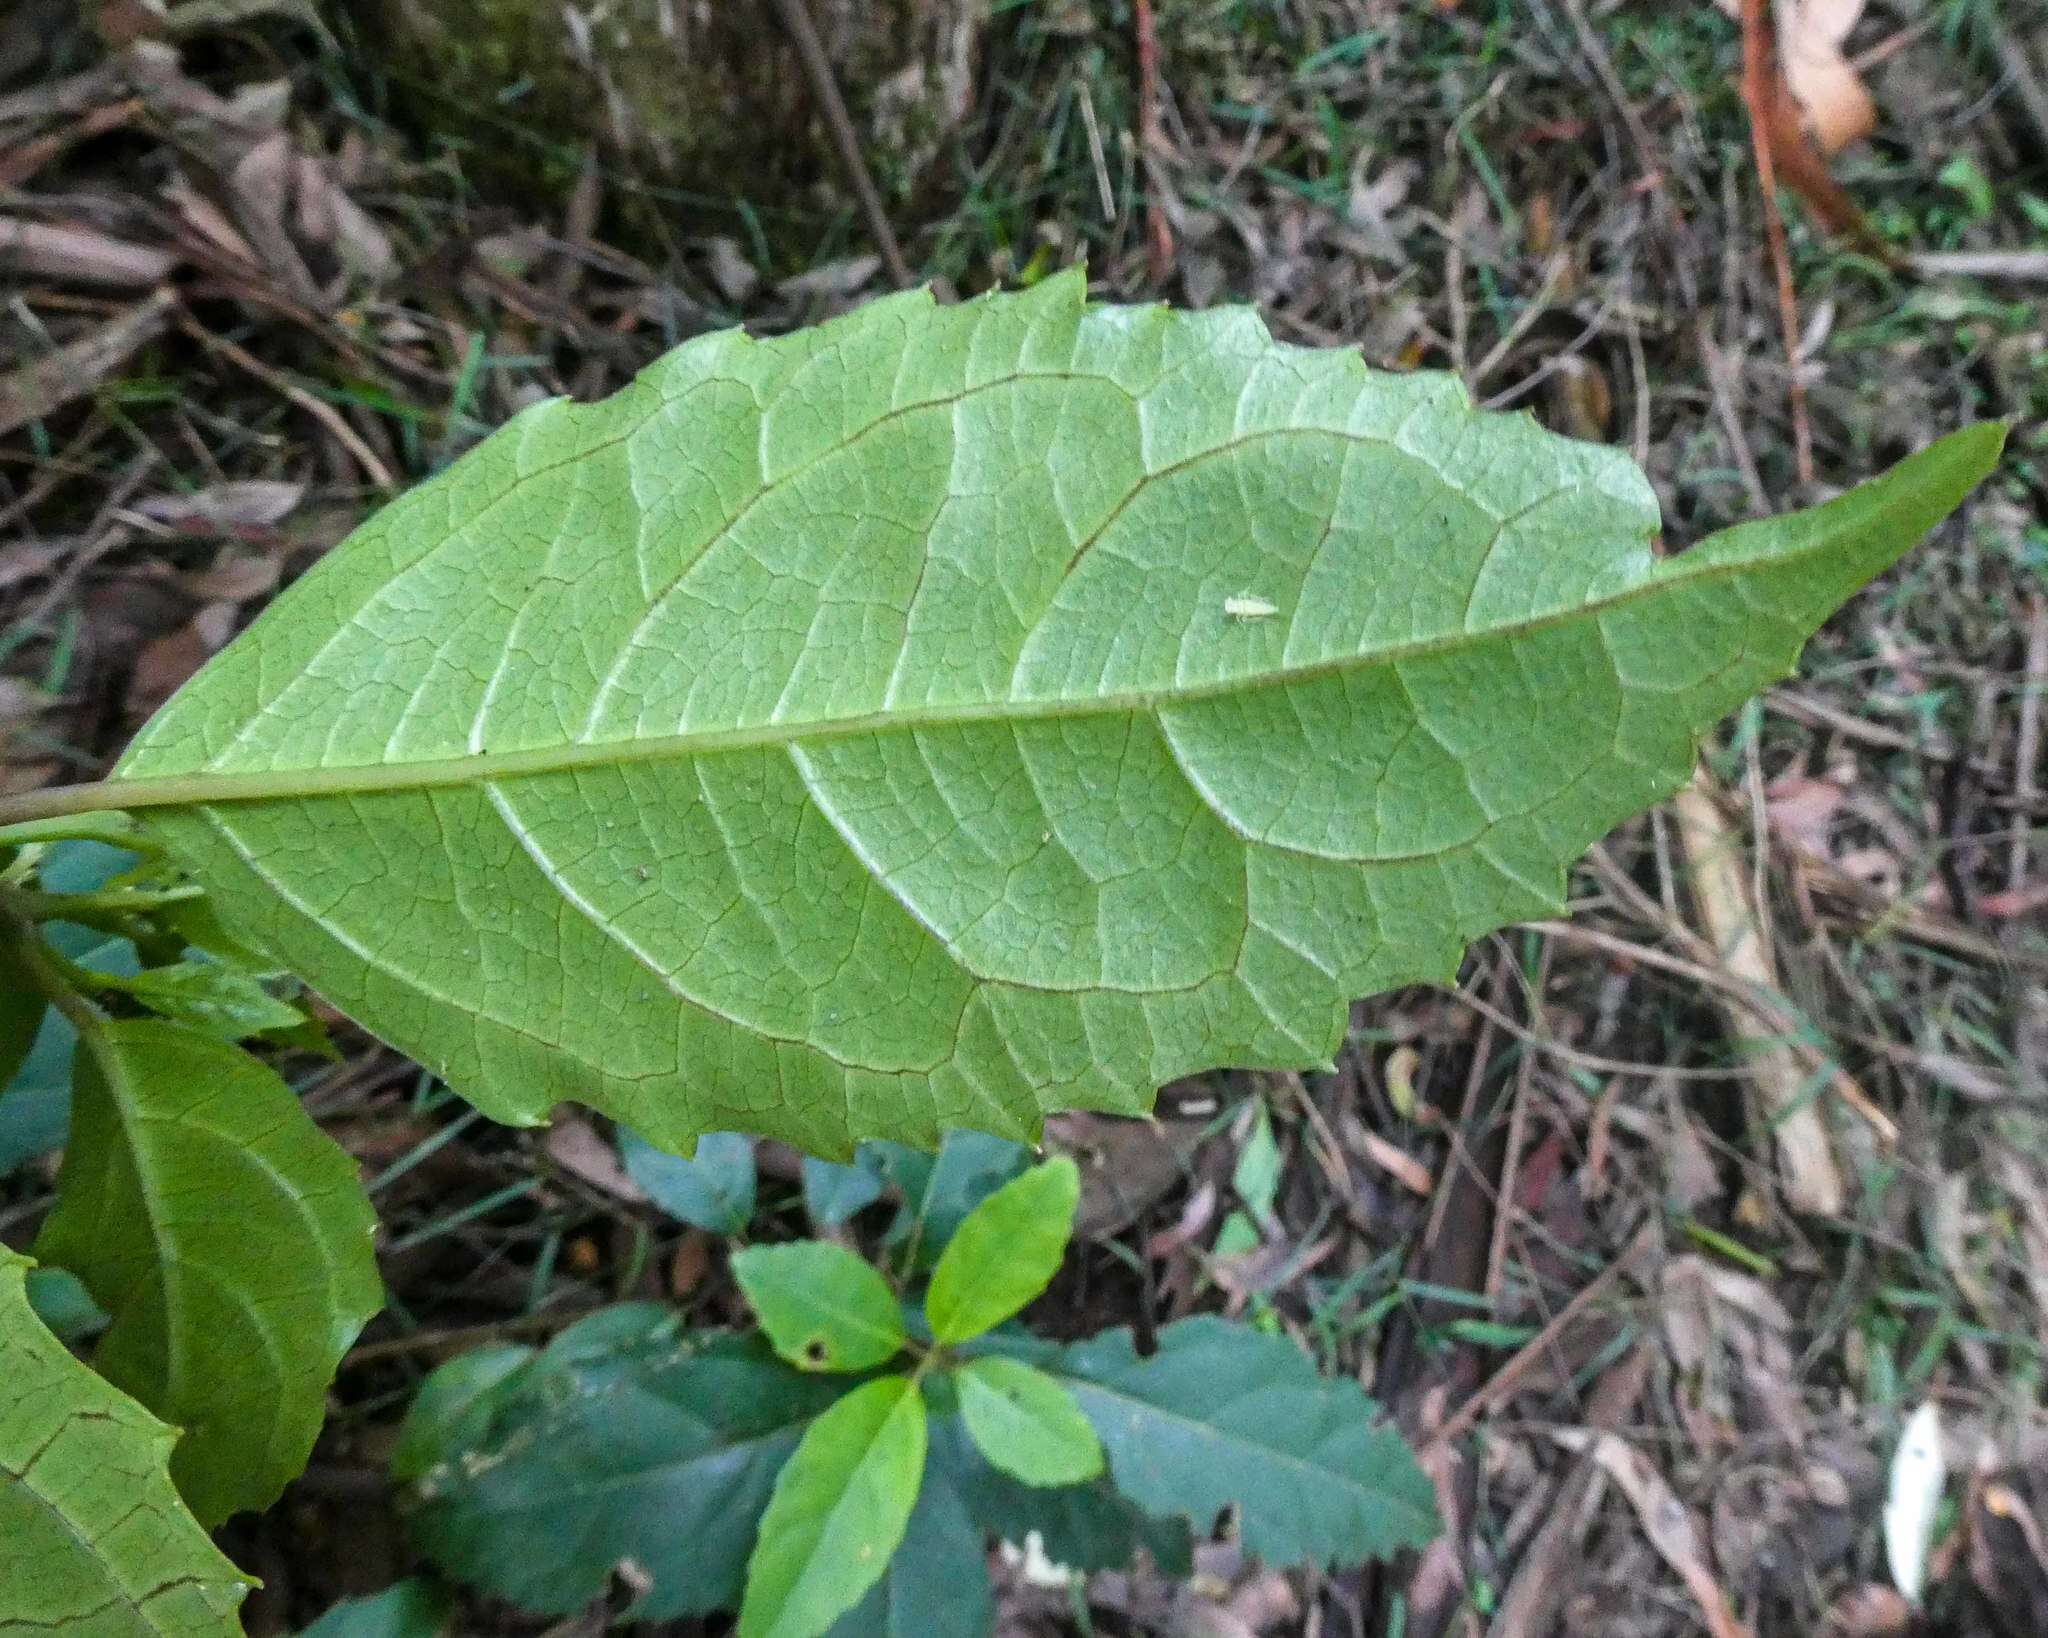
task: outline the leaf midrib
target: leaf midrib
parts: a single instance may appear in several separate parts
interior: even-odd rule
[[[76,786],[77,800],[43,807],[68,813],[380,793],[522,780],[566,772],[856,738],[872,734],[993,723],[1057,721],[1151,713],[1213,699],[1297,685],[1443,654],[1471,645],[1505,641],[1601,616],[1684,582],[1736,578],[1758,567],[1753,559],[1713,563],[1686,573],[1682,556],[1618,593],[1518,621],[1424,638],[1309,664],[1162,688],[1093,696],[969,701],[938,707],[888,708],[853,714],[623,740],[569,743],[406,762],[111,778],[97,785]],[[1772,559],[1783,563],[1827,549],[1824,538]]]

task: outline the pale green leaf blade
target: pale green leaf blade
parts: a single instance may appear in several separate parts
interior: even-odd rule
[[[392,1474],[405,1488],[410,1531],[415,1543],[441,1571],[530,1612],[566,1615],[605,1595],[620,1564],[634,1566],[634,1620],[669,1620],[738,1607],[757,1526],[776,1478],[806,1427],[843,1392],[843,1382],[796,1372],[756,1337],[682,1336],[674,1313],[648,1304],[603,1310],[568,1328],[543,1350],[493,1349],[485,1360],[460,1355],[428,1378],[401,1432]]]
[[[916,1381],[891,1375],[857,1387],[813,1423],[778,1477],[748,1566],[746,1588],[737,1627],[738,1638],[818,1638],[880,1578],[902,1540],[920,1485],[926,1454],[926,1411]]]
[[[994,1600],[987,1572],[983,1536],[954,1484],[929,1461],[902,1541],[882,1578],[829,1629],[828,1638],[990,1638],[994,1627]]]
[[[1183,1514],[1204,1531],[1226,1507],[1233,1507],[1244,1546],[1268,1563],[1354,1564],[1427,1543],[1439,1532],[1432,1487],[1396,1431],[1380,1421],[1376,1405],[1350,1379],[1321,1377],[1304,1354],[1288,1340],[1205,1315],[1162,1328],[1154,1354],[1140,1358],[1127,1331],[1111,1332],[1068,1348],[1055,1369],[1101,1438],[1116,1487],[1148,1511]]]
[[[731,1256],[731,1270],[777,1352],[786,1360],[806,1371],[859,1372],[881,1365],[896,1355],[907,1341],[898,1301],[879,1272],[849,1249],[822,1242],[804,1242],[779,1246],[747,1248]]]
[[[340,1358],[383,1299],[371,1243],[375,1222],[350,1158],[314,1126],[287,1085],[258,1061],[194,1027],[151,1020],[107,1022],[86,1033],[78,1059],[72,1125],[56,1207],[37,1238],[37,1256],[75,1273],[113,1320],[93,1356],[102,1375],[185,1432],[172,1458],[172,1473],[198,1518],[211,1526],[239,1509],[266,1507],[303,1466],[325,1416],[325,1392]]]
[[[187,1512],[166,1471],[177,1434],[72,1357],[34,1318],[24,1290],[29,1261],[0,1246],[0,1630],[57,1633],[69,1638],[239,1638],[238,1610],[249,1585]]]
[[[142,970],[131,977],[109,977],[104,987],[125,993],[152,1012],[173,1022],[189,1024],[232,1043],[270,1031],[290,1030],[306,1022],[302,1012],[271,994],[252,973],[213,960],[184,961]]]
[[[910,292],[786,338],[698,337],[600,405],[540,405],[364,526],[266,611],[146,726],[117,772],[120,797],[210,885],[227,923],[503,1120],[531,1123],[573,1097],[674,1148],[703,1130],[756,1130],[837,1154],[865,1135],[929,1144],[949,1125],[1030,1138],[1050,1107],[1143,1110],[1159,1083],[1223,1063],[1303,1067],[1328,1060],[1352,996],[1451,973],[1466,941],[1561,905],[1564,868],[1592,841],[1684,780],[1703,730],[1790,666],[1814,626],[1955,504],[1996,458],[1998,429],[1963,431],[1839,503],[1658,560],[1652,491],[1623,455],[1475,411],[1447,376],[1374,374],[1355,353],[1278,345],[1250,311],[1088,308],[1079,274],[951,308]]]
[[[1104,1454],[1094,1431],[1068,1391],[1052,1378],[1023,1361],[992,1355],[965,1362],[954,1375],[961,1416],[976,1445],[992,1464],[1026,1484],[1043,1487],[1084,1483],[1102,1473]]]
[[[975,1208],[957,1229],[935,1269],[926,1297],[926,1314],[935,1340],[954,1344],[977,1336],[1015,1314],[1050,1282],[1064,1256],[1079,1195],[1079,1171],[1070,1157],[1058,1156],[1013,1179]]]

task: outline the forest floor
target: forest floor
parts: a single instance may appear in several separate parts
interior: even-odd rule
[[[1739,27],[1708,0],[1159,0],[1151,75],[1131,4],[1047,0],[996,7],[941,205],[893,221],[914,272],[961,296],[1083,259],[1102,299],[1256,303],[1282,340],[1359,347],[1376,366],[1456,370],[1480,402],[1631,449],[1655,482],[1673,551],[1725,524],[1831,494],[1968,420],[2015,422],[2003,470],[1708,746],[1692,793],[1606,839],[1576,874],[1570,917],[1475,947],[1458,986],[1361,1001],[1336,1072],[1176,1086],[1159,1123],[1056,1120],[1048,1140],[1092,1162],[1082,1241],[1037,1320],[1056,1334],[1218,1308],[1282,1329],[1367,1385],[1422,1447],[1450,1529],[1420,1557],[1368,1573],[1270,1575],[1218,1552],[1199,1591],[1213,1633],[1690,1635],[1718,1599],[1754,1634],[1905,1634],[1880,1525],[1888,1467],[1908,1413],[1938,1404],[1950,1467],[1922,1632],[2048,1632],[2048,703],[2048,6],[2033,0],[1872,0],[1846,41],[1876,126],[1782,196],[1795,361],[1744,110]],[[663,246],[621,248],[608,228],[632,177],[598,156],[551,194],[491,195],[459,147],[384,118],[386,86],[286,5],[227,6],[123,56],[62,26],[69,1],[25,0],[0,17],[0,791],[99,774],[150,710],[357,520],[540,396],[601,394],[693,332],[809,323],[888,287],[868,226],[838,189],[780,208],[772,236],[743,201],[676,204]],[[393,1052],[340,1023],[341,1062],[305,1070],[308,1103],[377,1181],[391,1303],[344,1367],[315,1465],[271,1514],[230,1527],[230,1548],[264,1578],[250,1630],[278,1632],[409,1567],[381,1466],[413,1385],[477,1337],[539,1338],[600,1301],[650,1295],[712,1321],[738,1312],[717,1241],[664,1218],[588,1156],[589,1122],[518,1134],[466,1117]],[[48,1198],[49,1158],[0,1180],[0,1234],[24,1244]],[[758,1233],[795,1220],[794,1156],[766,1150]],[[1069,1603],[1012,1587],[1005,1632],[1078,1631]],[[1801,1150],[1759,1112],[1773,1096],[1819,1112],[1821,1143]],[[1096,1632],[1137,1630],[1121,1582],[1089,1605]],[[478,1601],[458,1631],[543,1630]],[[142,5],[104,7],[147,41],[161,22]]]

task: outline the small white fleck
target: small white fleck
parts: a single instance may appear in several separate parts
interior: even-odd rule
[[[1246,594],[1226,598],[1223,606],[1225,615],[1235,620],[1251,620],[1267,618],[1278,612],[1277,605],[1263,598]]]

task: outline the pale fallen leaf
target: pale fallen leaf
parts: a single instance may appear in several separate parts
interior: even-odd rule
[[[1869,134],[1876,124],[1876,106],[1842,48],[1865,7],[1866,0],[1786,0],[1774,7],[1781,71],[1822,155],[1830,155]],[[1740,22],[1742,0],[1714,0],[1723,13]]]
[[[1556,1436],[1567,1448],[1586,1451],[1626,1495],[1651,1545],[1685,1584],[1713,1638],[1749,1638],[1750,1629],[1730,1612],[1728,1603],[1709,1564],[1699,1528],[1691,1513],[1648,1459],[1613,1433],[1572,1430]]]
[[[644,1202],[648,1196],[627,1174],[616,1150],[585,1120],[571,1115],[555,1122],[544,1140],[545,1151],[557,1165],[604,1193],[630,1203]]]
[[[1841,48],[1864,8],[1865,0],[1797,0],[1786,7],[1781,44],[1786,80],[1809,121],[1816,143],[1829,156],[1870,133],[1877,121],[1874,103]]]
[[[1923,1592],[1937,1511],[1945,1480],[1939,1408],[1931,1400],[1922,1403],[1907,1422],[1890,1467],[1883,1526],[1888,1564],[1895,1584],[1909,1601],[1917,1605]]]

